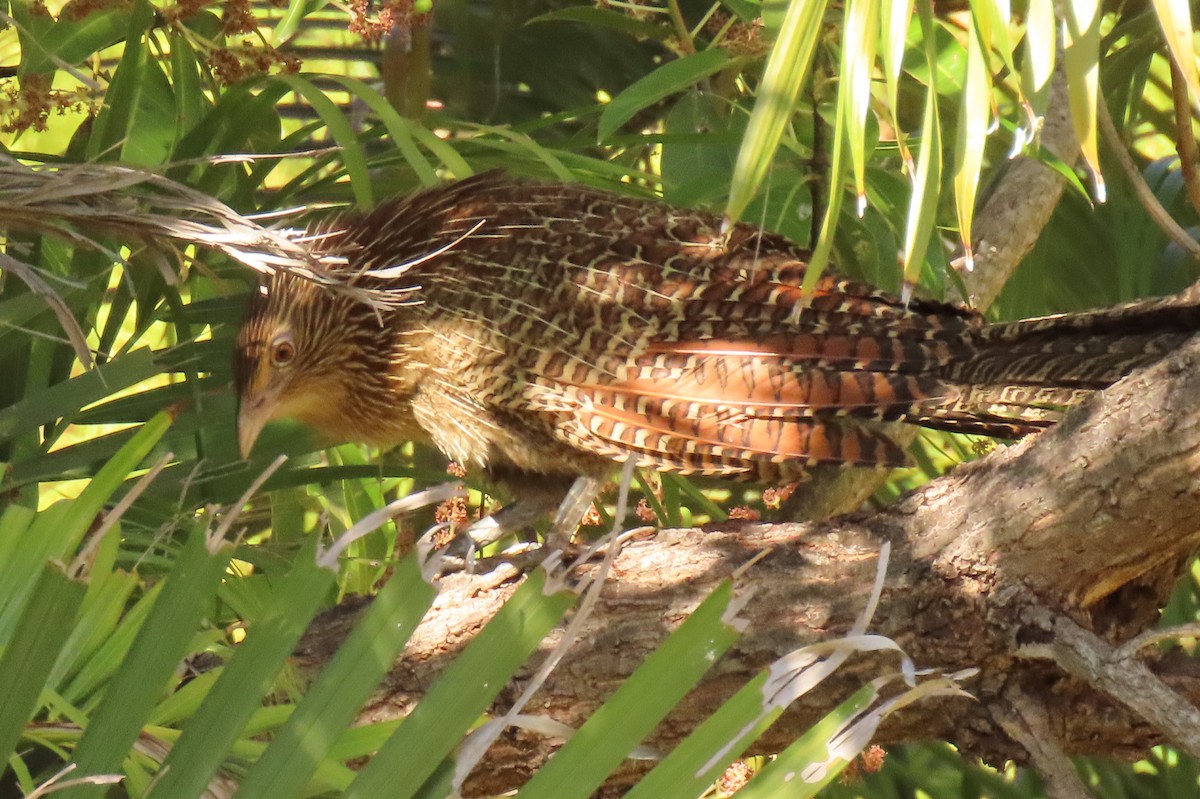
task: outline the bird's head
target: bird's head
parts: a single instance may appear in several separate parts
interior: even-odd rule
[[[385,332],[370,308],[307,281],[279,274],[255,288],[238,336],[234,358],[234,375],[239,406],[237,429],[241,457],[247,457],[267,422],[287,417],[306,423],[326,444],[361,439],[357,432],[362,425],[351,410],[360,405],[354,394],[370,390],[378,383],[370,373],[376,353],[383,349],[363,339],[378,338]]]

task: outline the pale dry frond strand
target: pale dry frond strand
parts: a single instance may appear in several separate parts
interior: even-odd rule
[[[0,233],[24,232],[55,237],[78,248],[101,252],[115,263],[126,263],[115,242],[148,250],[153,262],[169,285],[178,283],[178,270],[167,256],[173,254],[183,261],[186,248],[194,246],[217,251],[266,276],[283,272],[324,286],[378,309],[393,308],[400,300],[394,293],[375,291],[351,284],[338,274],[345,271],[346,258],[338,253],[323,252],[308,241],[309,233],[299,228],[265,226],[204,193],[150,171],[108,164],[28,165],[0,155]],[[40,276],[38,268],[13,257],[11,249],[0,260],[0,271],[10,272],[48,303],[65,331],[80,362],[90,368],[94,362],[84,333],[62,297]]]
[[[10,272],[27,285],[31,291],[43,299],[52,310],[65,332],[74,352],[81,363],[89,369],[94,365],[94,360],[84,332],[78,323],[64,299],[39,275],[39,270],[4,253],[0,253],[0,271]]]
[[[345,262],[340,256],[319,254],[302,240],[307,233],[299,228],[266,227],[208,195],[148,170],[105,164],[25,165],[7,158],[0,160],[0,218],[5,231],[25,231],[63,238],[75,245],[104,250],[98,239],[105,236],[158,249],[177,250],[192,245],[218,251],[264,275],[284,272],[322,284],[373,304],[386,301],[333,276]]]

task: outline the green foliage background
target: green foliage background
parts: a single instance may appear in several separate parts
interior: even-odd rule
[[[219,199],[245,215],[339,203],[367,206],[379,198],[496,167],[530,178],[567,180],[734,213],[830,254],[837,268],[896,291],[912,281],[939,297],[947,292],[960,228],[1006,169],[1013,130],[1040,101],[1019,79],[1019,64],[1037,61],[1031,33],[1046,31],[1035,2],[1013,12],[993,1],[934,10],[923,2],[889,25],[887,3],[627,3],[437,0],[431,22],[404,2],[391,7],[401,21],[385,40],[366,45],[349,28],[370,29],[380,12],[295,0],[284,6],[79,0],[51,9],[23,0],[8,0],[0,40],[5,128],[0,143],[11,166],[49,174],[74,163],[120,164],[152,170]],[[428,508],[382,526],[349,546],[335,568],[316,567],[315,552],[388,501],[447,480],[437,456],[411,447],[381,455],[348,445],[321,452],[293,427],[269,429],[250,463],[236,454],[228,353],[253,271],[201,247],[164,252],[113,227],[96,228],[65,218],[55,231],[0,221],[5,253],[41,279],[85,334],[94,368],[69,343],[61,319],[11,264],[0,267],[0,678],[11,690],[0,708],[1,795],[30,794],[71,760],[86,774],[122,774],[114,795],[190,796],[211,783],[248,781],[254,796],[373,795],[380,774],[413,774],[411,790],[436,795],[437,767],[487,705],[479,671],[446,675],[446,697],[429,699],[446,741],[412,720],[360,776],[346,764],[381,748],[395,724],[348,731],[344,727],[433,597],[410,550],[413,536],[432,522]],[[1195,265],[1155,227],[1095,140],[1108,184],[1108,203],[1095,206],[1079,178],[991,314],[1014,318],[1175,291],[1195,280]],[[1095,13],[1095,54],[1066,67],[1076,101],[1092,65],[1101,64],[1098,88],[1160,201],[1186,229],[1197,227],[1173,152],[1166,45],[1181,24],[1143,5],[1090,8],[1082,0],[1064,5],[1067,16]],[[1040,796],[1036,776],[967,764],[942,744],[893,751],[883,770],[826,796]],[[382,593],[375,605],[395,637],[354,642],[308,693],[328,704],[303,710],[320,743],[286,725],[302,692],[289,678],[285,658],[310,617],[348,595]],[[1087,780],[1105,797],[1200,797],[1194,764],[1162,749],[1135,766],[1080,762]],[[669,525],[723,518],[733,507],[769,514],[760,493],[642,478],[648,508]],[[552,598],[508,607],[526,638],[496,635],[475,654],[500,686],[573,600]],[[879,495],[880,502],[974,454],[973,442],[927,433],[913,450],[919,467],[898,473]],[[561,758],[594,770],[629,751],[614,733],[605,745]],[[63,209],[90,201],[66,171],[46,188]],[[1177,621],[1196,617],[1196,583],[1182,585],[1167,616]],[[1003,123],[992,137],[957,136],[980,109]],[[238,499],[278,452],[290,456],[249,501]],[[966,78],[972,57],[987,65],[983,91]],[[712,623],[683,637],[693,645],[724,633]],[[34,198],[0,186],[0,201],[18,207]],[[850,34],[873,18],[877,35],[855,41]],[[860,218],[853,194],[860,173],[867,203]],[[905,145],[918,164],[942,169],[905,170]],[[223,523],[239,532],[221,541],[212,534]],[[192,675],[191,662],[224,664]],[[485,487],[468,476],[476,506]]]

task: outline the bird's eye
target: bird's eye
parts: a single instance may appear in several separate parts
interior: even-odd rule
[[[271,350],[271,356],[272,364],[277,367],[281,367],[286,366],[291,363],[295,356],[295,346],[289,337],[282,337],[277,339],[272,345]]]

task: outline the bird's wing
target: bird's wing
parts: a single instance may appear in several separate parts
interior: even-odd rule
[[[934,376],[886,370],[890,361],[878,347],[846,338],[836,343],[819,336],[788,335],[754,343],[709,339],[681,342],[655,342],[645,353],[619,365],[593,369],[565,368],[549,379],[544,375],[534,377],[544,388],[539,395],[559,399],[543,408],[557,416],[559,436],[572,445],[609,458],[632,452],[656,467],[703,474],[781,475],[822,463],[868,466],[893,466],[905,463],[904,452],[881,432],[859,420],[903,418],[931,399],[944,400],[955,392]],[[875,366],[876,372],[861,368],[865,362]],[[831,365],[838,361],[845,362],[843,370]]]
[[[677,413],[681,405],[665,407],[663,401],[641,401],[638,408],[630,408],[621,394],[591,391],[579,394],[575,412],[562,415],[557,430],[563,440],[576,447],[608,458],[621,459],[632,453],[642,465],[689,474],[742,475],[767,480],[798,476],[808,467],[823,463],[869,466],[896,466],[906,462],[905,453],[887,436],[847,419],[802,419],[758,416],[750,417],[737,408],[691,403],[686,414]]]

